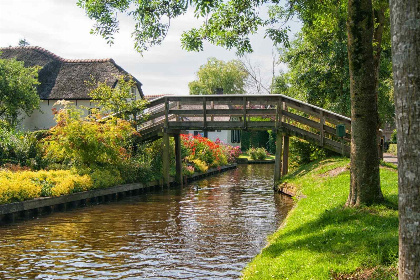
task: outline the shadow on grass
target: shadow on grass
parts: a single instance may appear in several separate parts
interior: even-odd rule
[[[335,163],[338,158],[328,158],[330,159],[319,160],[306,164],[302,165],[296,169],[289,173],[283,177],[282,181],[285,181],[292,178],[301,177],[309,173],[319,167],[321,162],[323,163],[321,164]]]
[[[322,255],[326,258],[337,263],[345,263],[349,255],[359,259],[364,266],[389,265],[395,262],[398,255],[398,217],[385,207],[377,206],[354,209],[338,207],[326,210],[321,214],[319,218],[313,221],[305,223],[294,230],[286,231],[278,236],[276,240],[270,246],[263,250],[262,255],[271,258],[276,258],[285,251],[306,250],[312,251]]]

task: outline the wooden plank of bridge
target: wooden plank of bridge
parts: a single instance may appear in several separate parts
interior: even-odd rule
[[[169,188],[170,180],[169,176],[170,164],[169,151],[170,147],[169,142],[169,134],[165,131],[163,134],[162,160],[163,180],[163,182],[164,186],[168,186]]]
[[[246,108],[247,104],[247,98],[245,97],[243,97],[243,129],[246,129],[247,128],[246,123],[246,118],[247,112]]]
[[[276,133],[276,150],[275,159],[274,182],[275,184],[279,182],[281,179],[282,158],[282,133],[282,132],[279,128]]]
[[[182,186],[183,182],[182,177],[182,166],[181,147],[181,141],[180,134],[178,133],[174,135],[175,143],[175,151],[176,169],[176,176],[175,180],[177,184]]]
[[[282,175],[285,176],[288,172],[288,168],[289,150],[289,136],[286,134],[284,134],[283,139],[283,158],[282,171]]]
[[[324,128],[325,120],[323,111],[321,111],[320,114],[320,146],[323,147],[324,145]]]
[[[167,97],[165,97],[165,114],[164,131],[163,136],[162,159],[163,181],[164,186],[165,186],[169,187],[170,183],[169,173],[170,167],[169,149],[170,149],[168,129],[169,123],[169,101]]]
[[[205,131],[207,128],[207,117],[206,98],[203,98],[203,127]]]

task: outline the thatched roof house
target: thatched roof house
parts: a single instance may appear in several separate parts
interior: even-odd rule
[[[4,59],[15,58],[19,61],[24,61],[26,67],[38,65],[42,67],[39,73],[39,82],[38,91],[39,95],[42,100],[90,100],[89,92],[92,90],[85,85],[85,81],[90,81],[92,76],[98,82],[106,82],[110,87],[115,87],[117,83],[117,75],[129,75],[126,71],[115,63],[113,59],[82,59],[72,60],[62,58],[40,47],[27,46],[25,47],[18,47],[0,48],[0,58]],[[144,97],[141,88],[142,83],[133,77],[133,79],[136,83],[138,92],[142,98]]]

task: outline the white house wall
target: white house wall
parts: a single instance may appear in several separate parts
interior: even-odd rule
[[[25,115],[21,123],[21,130],[32,131],[43,129],[48,129],[56,125],[52,111],[53,108],[56,108],[58,110],[63,107],[58,105],[54,106],[57,100],[41,100],[40,105],[40,110],[36,110],[29,116]],[[82,107],[92,108],[96,107],[94,103],[92,103],[88,100],[67,100],[73,103],[77,108],[82,109]],[[83,110],[87,116],[87,110],[83,109]]]
[[[218,139],[224,143],[233,146],[240,146],[240,143],[232,143],[231,140],[231,133],[233,133],[229,130],[221,130],[219,131],[209,131],[208,134],[208,139],[209,139],[214,142],[215,141]],[[188,130],[187,133],[190,134],[194,135],[194,130]]]

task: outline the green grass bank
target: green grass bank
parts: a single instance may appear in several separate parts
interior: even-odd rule
[[[335,158],[309,164],[302,167],[285,177],[283,181],[292,186],[302,198],[298,199],[295,206],[277,232],[269,237],[269,245],[243,270],[243,279],[393,279],[397,279],[398,245],[398,189],[397,170],[386,167],[381,167],[381,184],[385,202],[381,205],[365,206],[355,209],[344,207],[349,192],[350,176],[348,168],[349,159]]]

